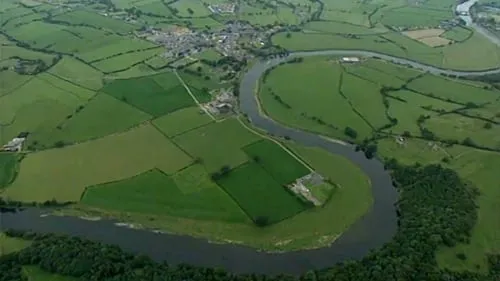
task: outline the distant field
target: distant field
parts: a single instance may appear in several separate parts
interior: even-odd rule
[[[88,49],[79,53],[79,57],[88,62],[92,62],[97,60],[106,58],[111,56],[121,54],[130,51],[137,50],[141,50],[157,46],[150,42],[142,40],[121,37],[117,37],[115,40],[111,38],[109,43],[105,44],[107,42],[103,41],[96,48]]]
[[[108,95],[101,93],[76,112],[69,118],[60,124],[60,128],[55,128],[39,138],[39,144],[43,146],[50,146],[59,141],[69,144],[106,136],[110,134],[119,133],[153,117],[127,104]]]
[[[92,64],[92,65],[100,70],[105,73],[109,73],[118,71],[126,69],[138,63],[146,60],[150,58],[163,51],[163,48],[158,48],[142,51],[138,51],[117,56],[107,59],[96,62]]]
[[[213,121],[204,111],[203,111],[198,107],[189,107],[178,110],[154,120],[153,123],[160,130],[170,137],[176,136],[185,132],[205,125]]]
[[[473,102],[479,104],[492,101],[498,98],[500,94],[500,91],[489,90],[463,83],[458,80],[454,80],[432,75],[427,75],[414,80],[407,85],[408,88],[420,92],[438,97],[443,99],[461,103]]]
[[[78,201],[85,187],[89,186],[128,178],[154,168],[158,168],[166,173],[171,174],[190,164],[193,160],[167,139],[151,125],[144,125],[124,133],[109,136],[96,140],[62,148],[52,149],[30,154],[21,162],[19,175],[10,187],[6,189],[2,196],[15,200],[32,201],[42,201],[54,199],[61,201]],[[51,165],[45,165],[50,161]]]
[[[38,52],[12,45],[13,46],[1,46],[0,61],[5,60],[11,58],[20,58],[28,60],[35,60],[39,59],[43,61],[47,65],[51,65],[53,60],[55,56],[40,52]]]
[[[103,84],[103,74],[97,70],[73,58],[65,56],[54,66],[50,68],[49,72],[65,80],[70,81],[83,87],[86,87],[95,90],[97,90],[101,88]]]
[[[247,220],[245,215],[229,196],[212,181],[201,166],[193,166],[170,177],[157,170],[152,170],[140,175],[121,181],[109,183],[88,188],[81,202],[86,205],[116,211],[150,214],[154,215],[169,214],[170,216],[225,221],[243,222]],[[183,190],[182,186],[189,186],[190,190]]]
[[[442,34],[442,37],[447,38],[447,39],[459,42],[463,41],[469,38],[473,33],[473,31],[463,27],[455,27],[451,29]]]
[[[275,143],[269,140],[262,140],[244,147],[243,149],[250,157],[270,175],[274,178],[275,181],[281,185],[287,185],[304,176],[310,173],[309,169],[299,162],[282,148]]]
[[[349,126],[356,129],[361,138],[370,134],[371,129],[366,122],[353,111],[349,102],[340,93],[342,69],[335,59],[325,57],[306,59],[300,65],[290,64],[280,66],[271,72],[260,88],[259,97],[262,107],[271,118],[288,125],[336,137],[343,136],[344,127]]]
[[[375,34],[381,34],[389,31],[382,27],[371,28],[364,26],[355,25],[346,23],[330,21],[314,21],[306,24],[304,27],[305,30],[309,30],[328,33],[337,34],[354,34],[358,35]]]
[[[97,13],[81,10],[76,10],[68,13],[60,14],[52,18],[52,20],[65,22],[73,25],[84,24],[106,29],[114,32],[123,33],[127,33],[132,31],[138,27],[125,22],[101,15]]]
[[[164,77],[170,82],[177,79],[173,73],[165,73],[158,76],[151,76],[136,78],[121,80],[116,80],[106,85],[101,91],[129,104],[147,113],[156,117],[169,113],[182,108],[194,105],[193,100],[179,81],[174,82],[168,85],[159,84],[155,81]]]
[[[268,223],[274,223],[292,216],[306,209],[305,205],[298,199],[286,191],[284,186],[280,185],[275,179],[260,166],[254,163],[247,163],[231,171],[229,175],[225,176],[216,182],[226,190],[226,191],[241,207],[248,214],[252,220],[257,221],[261,218],[265,218]]]
[[[151,13],[155,15],[164,16],[164,17],[171,16],[172,14],[171,10],[167,8],[167,6],[161,1],[154,1],[156,2],[147,3],[136,8],[140,10],[144,13]]]
[[[201,1],[180,0],[168,5],[171,7],[177,10],[179,12],[174,15],[181,17],[202,17],[210,15],[211,13],[202,3]]]
[[[261,138],[246,129],[235,119],[227,119],[218,123],[212,123],[194,130],[189,131],[173,138],[173,141],[193,157],[199,158],[209,173],[216,171],[227,165],[233,168],[245,163],[249,159],[245,153],[241,149],[241,148],[260,139]]]
[[[451,9],[445,10],[424,9],[416,7],[408,7],[393,9],[385,13],[384,14],[382,21],[385,25],[391,26],[402,27],[434,27],[439,25],[441,21],[448,20],[453,18],[453,14]]]
[[[1,97],[14,91],[19,87],[26,83],[31,79],[33,78],[33,76],[16,74],[18,73],[15,72],[10,70],[6,70],[4,71],[0,71],[0,79],[3,83],[0,83],[0,97]]]
[[[27,247],[31,244],[31,242],[23,239],[7,237],[6,235],[0,232],[0,257],[7,254],[19,251]]]

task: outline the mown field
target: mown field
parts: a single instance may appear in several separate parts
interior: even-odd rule
[[[388,160],[392,158],[403,164],[440,164],[452,168],[480,190],[478,222],[474,229],[469,243],[441,249],[436,258],[441,267],[456,270],[487,271],[487,254],[500,251],[499,224],[495,218],[500,202],[498,191],[500,187],[494,168],[500,160],[500,146],[498,117],[500,113],[500,91],[485,83],[435,76],[372,59],[353,65],[339,65],[336,59],[331,57],[306,58],[300,63],[282,65],[271,71],[261,84],[259,95],[262,108],[274,119],[289,126],[296,127],[360,143],[366,138],[375,138],[368,142],[376,145],[378,157]],[[307,126],[296,121],[323,113],[322,120],[329,120],[332,126],[341,128],[348,126],[358,133],[358,137],[353,139],[352,134],[327,131],[320,120],[316,119],[317,126]],[[331,98],[335,94],[345,97],[345,107],[336,110]],[[345,122],[347,114],[356,114],[364,123],[353,120]],[[335,81],[340,76],[339,85],[325,86],[325,81]],[[372,127],[372,131],[365,131],[366,124]],[[308,85],[309,91],[304,90],[302,85]],[[323,104],[327,104],[329,109],[323,109]]]

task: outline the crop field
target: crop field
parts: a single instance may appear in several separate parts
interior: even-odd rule
[[[208,115],[198,107],[189,107],[178,110],[154,120],[153,123],[158,129],[164,133],[169,137],[172,137],[197,128],[208,124],[213,121]]]
[[[177,10],[176,16],[183,17],[202,17],[209,16],[211,13],[202,3],[201,1],[179,0],[169,5],[169,6]]]
[[[52,18],[53,20],[67,23],[71,25],[76,25],[85,24],[94,26],[98,28],[103,28],[112,31],[120,33],[127,33],[132,31],[137,28],[137,27],[127,23],[97,14],[97,13],[80,10],[69,12],[68,13],[60,14]]]
[[[102,91],[139,109],[153,116],[158,117],[182,108],[194,105],[194,102],[180,82],[176,80],[176,84],[171,84],[163,87],[156,82],[161,77],[167,76],[172,77],[173,73],[167,73],[160,76],[152,76],[120,80],[116,80],[105,86]]]
[[[0,189],[1,189],[9,184],[14,178],[17,171],[18,162],[19,158],[16,154],[0,152]]]
[[[232,168],[236,167],[250,160],[241,148],[260,139],[261,138],[245,129],[236,119],[227,119],[221,122],[209,124],[174,137],[173,141],[194,158],[199,158],[209,173],[219,171],[222,167],[226,165]]]
[[[229,175],[221,178],[217,182],[240,206],[257,224],[260,218],[265,218],[266,223],[275,223],[292,216],[306,209],[306,206],[297,198],[286,191],[284,186],[280,185],[276,180],[259,165],[251,162],[232,170]]]
[[[88,103],[73,114],[62,121],[58,128],[54,128],[37,137],[39,145],[49,147],[61,141],[67,144],[75,143],[97,138],[124,131],[152,118],[153,117],[123,102],[103,93],[99,94]]]
[[[32,243],[23,239],[7,237],[6,235],[0,232],[0,257],[7,254],[19,251],[27,247]]]
[[[498,98],[500,94],[500,92],[498,91],[481,88],[470,84],[461,83],[461,81],[449,79],[437,76],[430,75],[426,75],[410,82],[407,86],[410,89],[423,93],[435,96],[442,99],[464,104],[468,102],[472,102],[479,104],[491,102]]]
[[[100,89],[103,85],[103,74],[97,70],[73,58],[65,56],[54,66],[48,72],[60,78],[90,89],[95,90]]]
[[[89,187],[82,198],[82,203],[89,206],[123,212],[142,213],[155,215],[168,214],[172,216],[200,219],[243,222],[247,220],[245,215],[229,196],[212,181],[201,166],[192,166],[170,177],[155,169],[125,180]],[[182,186],[187,186],[190,190],[183,190]],[[176,183],[181,182],[181,187]]]
[[[111,58],[103,60],[98,61],[91,64],[95,67],[105,73],[115,72],[127,69],[134,65],[153,57],[158,54],[162,52],[162,47],[157,49],[153,49],[141,51],[137,51],[121,55],[115,56]]]
[[[304,176],[310,173],[309,169],[280,147],[270,140],[262,140],[244,147],[243,149],[246,153],[281,185],[287,185]],[[287,165],[283,165],[283,163],[287,163]]]
[[[21,163],[20,172],[14,182],[1,194],[14,200],[33,201],[43,202],[54,198],[59,201],[78,201],[83,192],[85,187],[128,178],[152,169],[157,168],[168,174],[172,174],[191,163],[192,159],[166,138],[151,125],[144,125],[124,133],[107,136],[103,138],[66,147],[47,150],[29,154]],[[51,165],[45,165],[50,161]]]

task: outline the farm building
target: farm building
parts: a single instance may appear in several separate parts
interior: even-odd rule
[[[22,147],[23,142],[24,144],[25,138],[14,138],[5,145],[2,148],[3,151],[8,151],[12,152],[21,151]]]
[[[346,63],[356,63],[360,62],[360,58],[356,57],[342,57],[341,60],[341,62]]]

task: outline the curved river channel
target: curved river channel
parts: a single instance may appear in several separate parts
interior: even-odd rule
[[[361,259],[371,250],[379,247],[391,240],[397,229],[397,218],[394,204],[397,200],[398,194],[393,186],[389,173],[385,171],[382,163],[375,159],[367,160],[361,152],[355,152],[352,146],[341,144],[311,133],[285,127],[269,119],[260,112],[256,95],[259,79],[267,69],[277,65],[289,58],[324,55],[337,55],[374,57],[400,64],[406,64],[430,73],[463,76],[499,73],[500,69],[477,72],[462,72],[442,69],[403,59],[366,51],[329,50],[293,53],[287,57],[258,62],[244,75],[240,88],[240,107],[242,112],[246,114],[255,127],[262,129],[276,136],[287,136],[302,145],[320,147],[331,153],[344,156],[360,167],[371,180],[374,202],[368,213],[356,222],[331,245],[324,248],[283,253],[264,253],[248,247],[230,244],[214,244],[206,240],[186,236],[160,233],[117,226],[115,221],[91,221],[73,217],[44,216],[41,209],[29,209],[14,213],[7,212],[0,215],[0,228],[7,229],[31,230],[43,233],[60,233],[83,237],[89,239],[118,245],[128,251],[145,254],[159,261],[166,261],[171,264],[187,263],[198,266],[220,267],[235,273],[255,273],[276,274],[280,273],[299,274],[311,269],[317,269],[331,266],[338,262],[348,259]]]

